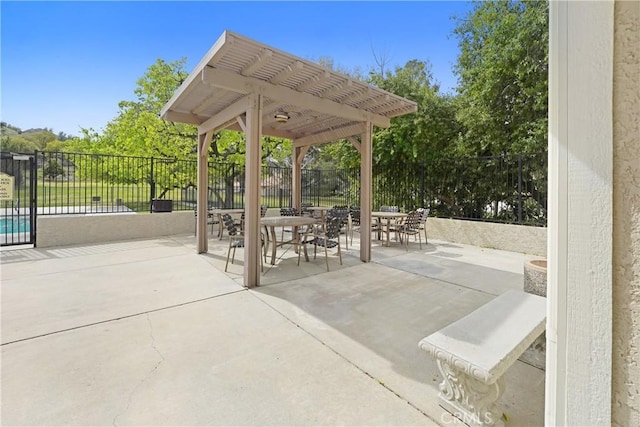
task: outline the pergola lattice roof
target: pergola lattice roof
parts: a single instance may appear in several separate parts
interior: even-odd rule
[[[234,105],[239,105],[238,112],[243,106],[242,99],[252,93],[263,94],[262,134],[296,140],[301,146],[331,141],[361,133],[363,124],[368,121],[380,127],[389,127],[390,118],[417,111],[416,103],[313,63],[231,32],[225,31],[162,110],[161,115],[164,119],[198,125],[200,133],[223,128],[242,131],[242,126],[235,118]],[[286,123],[278,123],[273,116],[279,111],[287,112],[290,118]]]

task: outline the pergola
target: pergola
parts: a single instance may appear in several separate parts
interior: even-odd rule
[[[196,240],[198,253],[208,252],[207,222],[208,196],[208,150],[214,133],[223,129],[242,131],[246,137],[244,285],[250,288],[260,284],[260,204],[261,136],[266,135],[291,139],[293,148],[292,199],[293,206],[299,209],[301,202],[301,162],[311,145],[345,139],[349,140],[361,154],[361,229],[369,229],[371,224],[372,190],[372,126],[389,127],[391,118],[417,111],[416,103],[295,56],[278,50],[229,31],[225,31],[161,111],[161,118],[171,121],[198,125],[198,176]],[[369,232],[361,235],[360,260],[369,263],[371,256],[371,238]]]

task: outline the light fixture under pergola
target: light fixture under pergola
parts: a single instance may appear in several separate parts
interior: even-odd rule
[[[274,117],[277,123],[287,123],[290,118],[289,114],[286,112],[280,110],[275,113]]]
[[[244,284],[248,287],[258,286],[260,279],[259,255],[260,251],[260,137],[264,135],[287,138],[293,141],[292,201],[294,207],[300,208],[301,198],[300,184],[302,159],[310,146],[343,139],[350,140],[361,154],[361,228],[366,229],[370,226],[371,198],[372,135],[374,126],[389,127],[391,118],[417,111],[416,103],[378,88],[229,31],[225,31],[160,112],[165,120],[198,125],[198,151],[197,248],[199,254],[208,250],[207,223],[208,149],[213,133],[223,129],[242,131],[246,134],[245,195],[245,245]],[[369,233],[362,233],[360,257],[363,262],[370,262],[371,244]]]

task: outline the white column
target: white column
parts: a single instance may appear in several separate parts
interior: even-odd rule
[[[360,205],[361,209],[360,240],[360,259],[364,262],[371,262],[371,222],[372,200],[372,133],[373,131],[371,122],[367,122],[365,131],[361,136],[361,172],[360,170],[361,186]]]
[[[611,425],[612,281],[612,93],[613,71],[613,2],[575,2],[551,1],[550,6],[549,136],[549,207],[548,230],[547,350],[545,408],[545,425]]]
[[[262,96],[254,93],[250,100],[246,116],[246,151],[245,174],[245,214],[244,285],[249,288],[258,286],[260,282],[260,252],[261,248],[260,225],[260,190],[261,160]]]

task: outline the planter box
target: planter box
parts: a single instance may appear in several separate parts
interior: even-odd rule
[[[173,201],[170,199],[152,199],[152,211],[153,213],[160,212],[172,212],[173,210]]]

